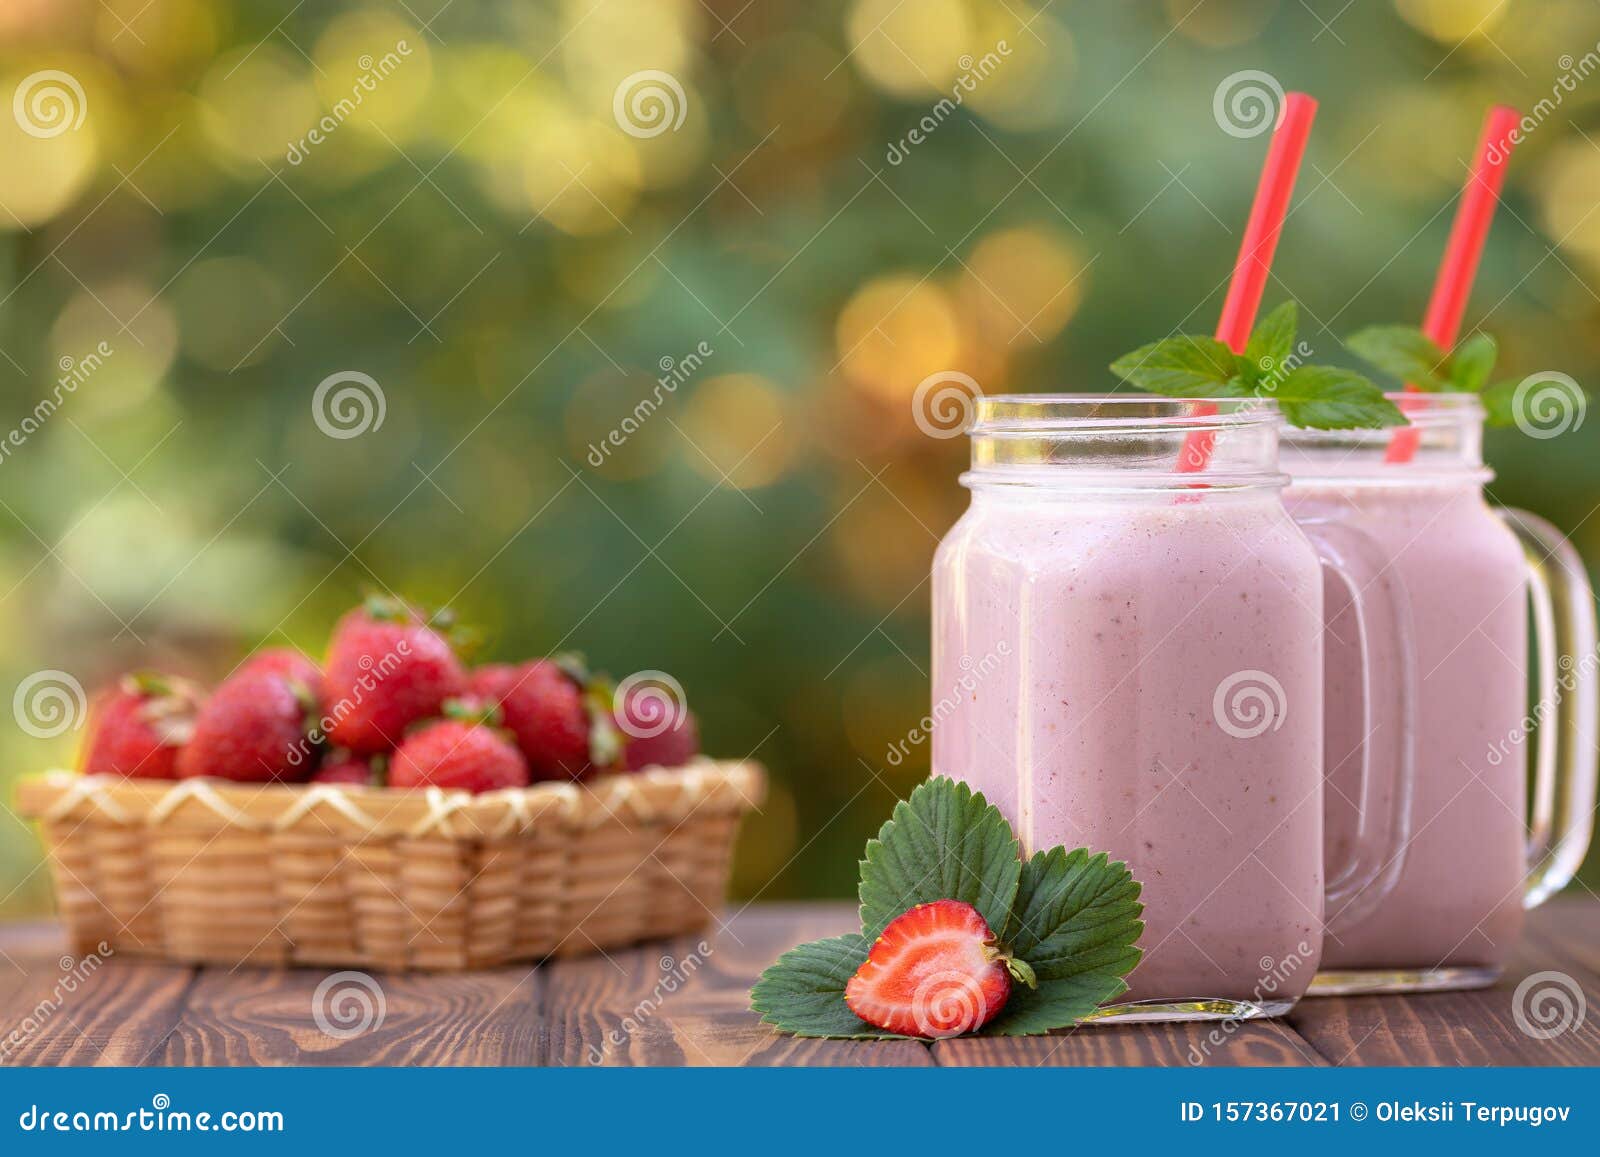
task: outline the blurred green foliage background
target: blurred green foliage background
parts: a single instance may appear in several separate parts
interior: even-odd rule
[[[849,894],[862,843],[927,767],[925,747],[897,767],[884,758],[928,704],[928,566],[937,539],[962,509],[963,441],[927,438],[911,419],[911,392],[931,372],[960,370],[987,390],[1108,390],[1111,357],[1174,328],[1211,328],[1266,142],[1219,128],[1212,96],[1231,73],[1259,69],[1323,102],[1267,303],[1294,296],[1318,360],[1348,361],[1336,339],[1369,322],[1419,318],[1484,108],[1496,101],[1548,108],[1517,156],[1467,321],[1499,336],[1507,375],[1558,368],[1588,383],[1600,361],[1600,75],[1593,75],[1600,14],[1592,0],[1397,0],[1344,5],[1278,0],[1024,3],[1020,0],[578,0],[539,3],[432,0],[7,0],[0,10],[0,156],[0,426],[21,430],[45,397],[62,403],[0,457],[0,686],[60,668],[90,688],[136,662],[216,676],[257,643],[289,640],[313,650],[365,583],[456,606],[506,657],[577,646],[615,674],[660,667],[680,677],[714,753],[761,758],[774,772],[773,798],[743,839],[735,892],[764,898]],[[1494,496],[1552,518],[1600,561],[1600,420],[1551,442],[1493,434]],[[0,812],[0,912],[42,911],[50,901],[32,832]],[[369,375],[383,398],[382,419],[342,402],[360,436],[328,437],[312,404],[319,383],[343,371]],[[42,738],[0,728],[0,798],[17,774],[70,760],[76,732]],[[69,74],[65,127],[23,96],[44,69]],[[629,100],[646,69],[668,75],[665,110]]]

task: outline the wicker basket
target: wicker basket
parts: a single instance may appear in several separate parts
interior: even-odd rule
[[[22,813],[41,820],[64,922],[77,950],[105,943],[115,952],[205,963],[307,964],[382,969],[455,970],[588,952],[696,930],[708,924],[723,898],[738,818],[758,802],[765,781],[759,766],[702,759],[683,767],[601,778],[588,785],[550,784],[483,794],[330,786],[245,785],[212,780],[166,782],[54,772],[24,780],[17,796]]]

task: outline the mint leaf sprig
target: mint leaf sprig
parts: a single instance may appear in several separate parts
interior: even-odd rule
[[[1345,339],[1347,347],[1372,366],[1423,392],[1472,393],[1480,396],[1490,426],[1515,426],[1513,399],[1519,383],[1511,379],[1489,384],[1498,355],[1497,343],[1491,335],[1480,331],[1466,338],[1448,352],[1418,328],[1406,325],[1380,325],[1363,329]]]
[[[1204,335],[1177,335],[1141,347],[1112,362],[1111,371],[1135,387],[1165,396],[1234,399],[1260,398],[1275,400],[1290,425],[1319,429],[1382,428],[1406,424],[1404,414],[1384,396],[1382,389],[1359,373],[1338,367],[1306,363],[1310,351],[1304,343],[1296,344],[1297,309],[1293,301],[1283,303],[1263,318],[1249,337],[1244,354],[1235,354],[1225,343]]]
[[[1002,1013],[980,1031],[982,1035],[1035,1035],[1070,1026],[1128,989],[1124,979],[1141,957],[1136,944],[1143,930],[1140,888],[1123,862],[1111,862],[1106,854],[1057,847],[1022,861],[1018,841],[1001,812],[965,785],[940,776],[917,787],[868,844],[861,866],[860,897],[863,932],[803,944],[783,954],[761,977],[751,993],[752,1008],[769,1024],[798,1036],[888,1040],[896,1037],[856,1017],[844,1002],[845,985],[866,960],[874,938],[898,915],[920,904],[953,898],[971,904],[1000,935],[1024,982],[1016,985]]]

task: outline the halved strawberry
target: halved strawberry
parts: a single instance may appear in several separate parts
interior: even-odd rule
[[[998,1015],[1010,996],[1012,977],[1034,986],[1032,970],[1001,947],[980,913],[969,903],[945,899],[915,906],[889,923],[871,947],[868,958],[846,985],[845,1002],[857,1017],[883,1030],[907,1036],[942,1039],[976,1031]]]

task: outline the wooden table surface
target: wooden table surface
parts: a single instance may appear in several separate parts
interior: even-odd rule
[[[354,1025],[324,1016],[340,1036],[320,1028],[313,1006],[316,991],[332,970],[220,969],[110,959],[80,982],[63,983],[74,974],[57,927],[46,923],[0,925],[0,1064],[29,1065],[790,1065],[1186,1065],[1365,1065],[1600,1065],[1600,902],[1569,897],[1533,913],[1521,952],[1498,987],[1467,993],[1305,1000],[1284,1020],[1218,1025],[1094,1026],[1041,1038],[959,1040],[935,1043],[798,1040],[776,1034],[748,1011],[747,991],[759,971],[795,942],[855,929],[855,910],[846,904],[760,905],[732,914],[723,929],[692,937],[592,957],[449,976],[374,974],[384,1005],[381,1024],[344,1036]],[[1532,973],[1554,970],[1581,984],[1589,1013],[1580,1025],[1550,1039],[1536,1039],[1519,1028],[1512,1008],[1515,986]]]

